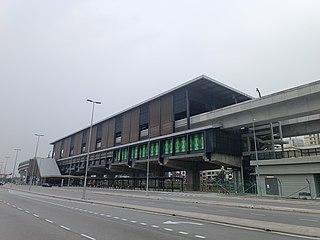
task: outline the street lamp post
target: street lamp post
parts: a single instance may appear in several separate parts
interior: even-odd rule
[[[33,167],[31,176],[30,177],[29,192],[31,189],[31,187],[33,183],[34,177],[35,167],[37,160],[37,155],[39,143],[40,137],[45,136],[42,134],[35,134],[35,135],[37,138],[37,142],[35,154],[34,160],[35,160]]]
[[[11,158],[7,156],[5,157],[6,159],[4,170],[4,177],[6,180],[6,170],[8,159]]]
[[[69,171],[68,184],[67,185],[69,189],[70,184],[70,180],[71,170],[71,166],[69,167]]]
[[[147,165],[147,169],[146,184],[146,194],[148,197],[149,193],[149,181],[150,165],[150,138],[149,136],[148,143],[148,148],[147,146],[148,154]]]
[[[256,119],[253,119],[252,126],[253,124],[253,128],[254,142],[255,150],[256,166],[256,171],[257,177],[256,175],[258,188],[259,194],[260,197],[262,195],[261,188],[260,179],[259,162],[258,156],[257,143],[256,139],[255,126],[254,121],[255,123]]]
[[[87,153],[87,158],[85,170],[85,174],[83,190],[82,199],[85,199],[86,189],[87,179],[87,175],[89,163],[89,159],[91,143],[92,129],[94,113],[94,108],[95,104],[101,104],[101,102],[100,101],[96,101],[89,99],[86,100],[91,103],[92,103],[92,107],[91,122],[90,126],[89,139]]]
[[[22,150],[20,149],[13,149],[16,151],[16,155],[13,169],[12,175],[10,188],[12,188],[13,182],[13,180],[15,176],[15,172],[16,164],[18,156],[18,152]]]

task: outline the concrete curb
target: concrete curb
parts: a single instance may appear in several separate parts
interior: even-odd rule
[[[179,217],[192,219],[196,219],[202,221],[208,221],[208,222],[232,225],[249,228],[282,233],[289,234],[293,234],[299,236],[315,237],[316,239],[320,239],[320,228],[302,226],[285,224],[254,220],[244,219],[229,217],[213,215],[199,213],[195,213],[173,210],[142,206],[133,205],[129,204],[123,204],[112,202],[101,201],[93,200],[86,200],[78,198],[64,196],[58,195],[50,195],[50,194],[24,190],[18,189],[11,189],[9,190],[18,191],[32,193],[36,194],[55,198],[87,203],[91,203],[113,207],[117,207],[148,212]]]

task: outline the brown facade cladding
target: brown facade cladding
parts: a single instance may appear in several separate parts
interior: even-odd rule
[[[150,137],[156,137],[160,135],[160,99],[157,99],[149,103],[149,125]]]
[[[113,118],[109,120],[108,123],[109,126],[108,131],[107,143],[107,147],[112,147],[114,146],[115,138],[114,140],[115,136],[115,118]]]
[[[71,137],[69,137],[65,139],[64,142],[64,151],[63,156],[64,158],[69,157],[70,153],[70,149]]]
[[[86,128],[88,129],[85,129],[81,132],[86,131],[86,142],[85,142],[86,144],[85,147],[86,145],[85,150],[86,153],[88,149],[89,137],[90,133],[89,135],[90,128]]]
[[[130,136],[130,142],[135,142],[139,140],[139,122],[140,108],[135,108],[137,109],[133,109],[131,112]]]
[[[97,129],[97,125],[93,125],[95,126],[92,126],[92,134],[91,141],[90,152],[95,151],[96,149],[96,141]],[[88,136],[90,132],[90,129],[87,133]],[[89,144],[89,142],[87,142],[87,147]]]
[[[130,131],[131,115],[131,111],[129,111],[123,114],[123,124],[121,138],[122,136],[122,144],[126,144],[129,143],[130,135]]]
[[[102,149],[106,149],[107,147],[107,138],[109,130],[109,121],[105,121],[104,123],[103,121],[102,132],[101,147]]]
[[[74,145],[74,155],[78,155],[81,154],[81,148],[82,136],[82,132],[79,132],[75,134]]]
[[[61,139],[60,141],[56,142],[54,146],[54,159],[56,160],[60,158],[61,143]]]
[[[161,135],[164,135],[169,134],[173,132],[173,95],[171,94],[170,94],[163,96],[161,99]]]

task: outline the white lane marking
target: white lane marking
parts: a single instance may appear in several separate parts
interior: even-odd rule
[[[127,221],[127,219],[123,218],[124,219],[120,219],[123,221]]]
[[[93,213],[93,211],[89,211],[89,213]]]
[[[318,220],[310,219],[299,219],[299,220],[303,221],[316,222],[320,222]]]
[[[155,228],[159,228],[159,226],[155,225],[151,225],[151,227]]]
[[[119,219],[119,217],[112,217],[115,219]]]
[[[169,231],[173,231],[173,229],[168,228],[164,228],[164,230]]]
[[[132,223],[137,223],[137,221],[131,220],[133,221],[129,221]]]
[[[106,217],[110,218],[112,216],[110,215],[106,215]]]
[[[100,214],[100,216],[104,216],[106,214],[101,213],[103,214]]]
[[[140,223],[140,225],[146,226],[148,224],[146,223],[142,223],[144,222]]]
[[[216,212],[230,212],[228,210],[220,209],[215,209]]]
[[[83,210],[84,212],[88,212],[88,210]]]
[[[195,235],[196,239],[197,238],[205,239],[207,237],[199,235]]]
[[[19,207],[18,210],[23,210],[23,209]]]
[[[83,209],[78,209],[81,211],[83,211]]]
[[[46,219],[44,220],[50,223],[52,223],[54,222],[48,219]]]
[[[9,203],[7,203],[7,205],[12,205]]]
[[[66,230],[70,231],[71,229],[65,226],[61,225],[60,226],[60,227]]]
[[[177,232],[180,234],[187,235],[190,233],[180,231],[181,232]]]
[[[192,206],[188,206],[188,208],[193,208],[198,209],[200,207]]]
[[[16,208],[15,204],[14,206],[13,204],[12,207]]]
[[[100,214],[98,212],[94,212],[95,216],[96,215]]]
[[[89,239],[94,240],[96,239],[94,238],[84,234],[79,234],[82,236]]]
[[[256,216],[267,216],[263,214],[251,213],[251,215]]]
[[[30,214],[30,212],[26,210],[25,212],[29,214]]]
[[[181,224],[186,224],[197,225],[201,226],[204,224],[193,222],[179,222],[169,221],[165,221],[167,222],[163,222],[163,224],[170,224],[174,225]]]
[[[38,218],[39,218],[39,215],[35,214],[32,215],[34,216]]]

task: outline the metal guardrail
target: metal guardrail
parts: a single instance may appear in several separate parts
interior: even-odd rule
[[[274,152],[258,152],[258,156],[259,160],[279,159],[286,158],[294,158],[305,157],[316,156],[320,156],[320,148],[312,148],[308,149],[300,149],[284,151]],[[256,157],[254,153],[250,154],[250,160],[256,160]]]

